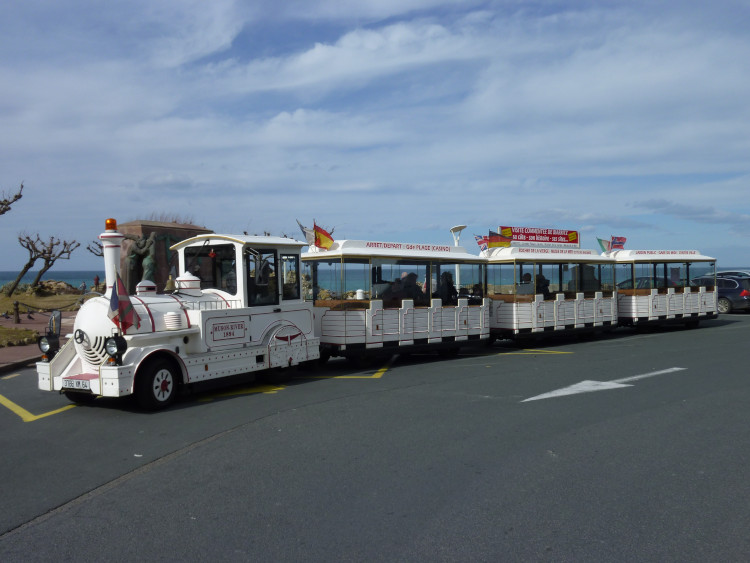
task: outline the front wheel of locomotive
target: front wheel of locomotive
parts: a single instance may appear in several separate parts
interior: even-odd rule
[[[149,362],[140,368],[136,377],[135,390],[136,401],[141,408],[148,410],[158,410],[168,407],[176,398],[179,381],[179,373],[173,363],[165,359],[158,359]]]

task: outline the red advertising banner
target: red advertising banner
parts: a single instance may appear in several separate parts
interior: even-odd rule
[[[510,238],[512,246],[554,246],[563,245],[569,247],[580,247],[579,232],[573,230],[519,227],[512,227],[500,226],[498,230],[503,237]]]

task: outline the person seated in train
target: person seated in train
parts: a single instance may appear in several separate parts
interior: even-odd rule
[[[443,272],[441,275],[438,293],[443,305],[457,305],[458,293],[452,279],[452,274],[449,272]]]
[[[401,279],[395,279],[383,292],[381,297],[385,307],[392,306],[400,306],[401,302],[405,297],[405,294],[402,281]]]
[[[423,305],[429,302],[427,297],[417,283],[418,275],[412,271],[403,278],[403,290],[405,299],[412,299],[415,305]]]
[[[545,300],[551,298],[551,293],[549,289],[550,282],[544,275],[540,274],[536,278],[536,294],[542,294]]]
[[[518,284],[516,294],[521,295],[533,295],[535,291],[535,287],[532,283],[532,277],[530,273],[524,273],[520,284]]]

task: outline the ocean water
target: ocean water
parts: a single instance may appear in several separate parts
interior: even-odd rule
[[[100,283],[104,282],[105,278],[104,271],[93,270],[87,271],[65,271],[53,269],[45,273],[41,280],[50,280],[61,281],[67,283],[76,289],[85,281],[87,288],[92,288],[94,281],[94,277],[98,275],[100,279]],[[5,285],[14,281],[19,272],[17,271],[0,271],[0,287]],[[31,283],[37,275],[38,271],[30,271],[22,278],[21,283]]]

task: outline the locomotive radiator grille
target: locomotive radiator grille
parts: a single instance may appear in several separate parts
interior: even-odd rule
[[[100,366],[105,362],[108,356],[105,350],[105,345],[106,337],[98,336],[93,339],[89,348],[87,349],[77,343],[75,348],[78,348],[79,352],[91,366]]]

